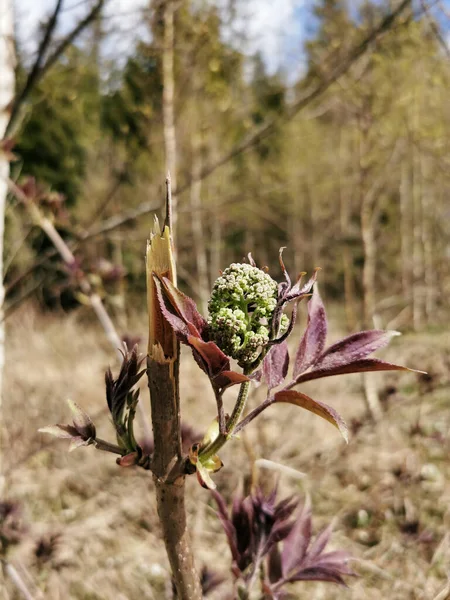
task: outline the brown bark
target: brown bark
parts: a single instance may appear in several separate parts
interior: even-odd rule
[[[157,508],[163,534],[164,541],[179,599],[186,600],[196,600],[202,597],[201,588],[194,564],[194,559],[187,527],[185,505],[185,477],[181,472],[182,463],[180,427],[179,383],[179,359],[164,359],[161,352],[160,360],[156,360],[149,356],[147,362],[147,371],[151,400],[154,441],[154,452],[152,460],[152,468],[156,490]]]
[[[184,461],[182,456],[181,439],[179,385],[179,346],[174,333],[162,315],[156,292],[154,275],[168,277],[176,286],[176,267],[173,255],[173,242],[171,234],[171,196],[170,179],[167,179],[166,220],[162,232],[156,220],[147,248],[147,294],[149,321],[149,338],[147,364],[147,372],[151,403],[154,446],[151,466],[156,489],[157,507],[163,534],[164,541],[179,599],[186,600],[200,600],[202,595],[200,583],[194,567],[194,557],[188,533],[184,498],[185,489]]]

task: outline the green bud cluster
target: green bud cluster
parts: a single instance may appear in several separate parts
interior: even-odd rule
[[[232,263],[215,282],[209,303],[209,317],[208,321],[211,339],[221,348],[223,352],[237,360],[241,367],[248,366],[257,360],[263,347],[270,341],[270,325],[277,302],[277,282],[262,270],[249,264]]]

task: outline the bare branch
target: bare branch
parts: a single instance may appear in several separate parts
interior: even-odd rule
[[[20,126],[22,121],[23,107],[33,89],[47,72],[64,52],[90,23],[97,18],[103,6],[105,0],[98,0],[92,9],[56,47],[56,48],[44,62],[45,55],[52,41],[53,34],[56,27],[62,4],[62,0],[57,0],[57,4],[45,30],[42,40],[39,46],[36,60],[32,67],[21,92],[16,96],[11,111],[11,115],[6,130],[6,137],[10,136],[14,134]]]
[[[62,0],[57,0],[55,8],[44,31],[42,39],[39,45],[35,61],[27,77],[24,87],[14,100],[9,121],[6,130],[6,135],[10,135],[13,131],[15,126],[20,120],[19,116],[23,105],[27,99],[30,93],[42,75],[42,64],[46,53],[51,42],[52,36],[57,24],[60,11],[62,7]]]
[[[447,43],[443,37],[435,21],[432,16],[429,12],[429,8],[426,3],[425,0],[421,0],[421,5],[428,22],[429,26],[438,42],[444,51],[448,58],[450,58],[450,51]]]

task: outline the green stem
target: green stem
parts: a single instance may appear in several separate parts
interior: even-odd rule
[[[250,381],[246,381],[241,384],[239,394],[231,416],[227,423],[227,429],[225,433],[221,433],[214,441],[203,449],[199,454],[199,459],[203,459],[205,461],[215,455],[233,435],[233,432],[237,424],[240,419],[245,407],[248,395],[250,385]]]
[[[117,445],[106,441],[99,438],[95,438],[94,444],[95,448],[104,451],[106,451],[121,455],[124,455],[125,451]]]
[[[238,397],[234,408],[231,416],[227,423],[227,439],[231,438],[234,430],[244,410],[246,403],[249,389],[250,385],[250,381],[245,381],[241,384]]]

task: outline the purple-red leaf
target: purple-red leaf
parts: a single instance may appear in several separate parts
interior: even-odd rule
[[[216,491],[212,491],[212,494],[217,504],[218,510],[217,514],[219,518],[224,529],[225,533],[227,537],[233,559],[237,563],[239,559],[239,554],[237,544],[236,530],[228,514],[228,511],[224,500],[222,496]]]
[[[174,286],[170,279],[163,277],[161,281],[166,295],[172,307],[184,322],[193,326],[201,337],[201,335],[207,326],[207,323],[203,316],[198,312],[195,302],[191,298],[184,294]],[[195,335],[192,331],[191,333]]]
[[[394,370],[401,371],[406,371],[420,373],[424,372],[402,366],[386,362],[379,359],[363,359],[347,364],[335,367],[326,368],[322,368],[321,365],[315,369],[309,372],[299,376],[296,380],[296,384],[312,380],[336,375],[365,372],[378,371],[390,371]]]
[[[347,588],[347,586],[341,574],[336,572],[336,571],[314,566],[315,567],[311,567],[303,569],[297,574],[289,579],[290,582],[303,581],[318,581],[329,582],[339,584]],[[352,573],[344,573],[349,575]]]
[[[222,392],[227,388],[233,385],[239,384],[249,380],[249,378],[243,374],[227,370],[229,371],[221,371],[218,375],[214,377],[214,385]]]
[[[316,363],[321,355],[325,346],[327,331],[327,320],[324,306],[318,292],[315,289],[313,295],[308,304],[308,323],[298,348],[295,360],[294,371],[293,375],[296,377],[305,371]]]
[[[167,294],[162,282],[155,274],[154,277],[154,281],[161,312],[180,341],[186,344],[188,335],[197,335],[199,338],[200,334],[191,323],[191,327],[182,319],[174,306],[172,305],[170,296]]]
[[[309,555],[310,559],[314,559],[318,557],[323,551],[330,540],[333,528],[333,523],[331,523],[317,535],[313,543],[310,548]]]
[[[275,544],[270,551],[268,557],[268,578],[271,583],[275,583],[281,579],[283,575],[282,568],[281,556],[279,548],[277,544]]]
[[[390,341],[392,337],[400,335],[397,331],[369,330],[353,334],[339,341],[331,346],[325,351],[315,365],[323,369],[329,369],[348,364],[365,358],[373,352],[386,346]]]
[[[314,270],[313,274],[307,282],[307,283],[302,286],[301,285],[302,278],[305,273],[302,273],[295,284],[289,291],[286,295],[287,301],[291,301],[295,299],[300,300],[309,295],[313,286],[317,279],[318,272],[320,269],[319,267]]]
[[[280,344],[274,345],[266,356],[263,362],[263,372],[264,378],[269,390],[275,388],[283,382],[287,374],[289,365],[289,356],[287,343],[285,341]]]
[[[274,397],[274,402],[278,402],[289,403],[305,409],[321,417],[329,422],[339,430],[347,443],[348,441],[348,428],[341,416],[331,407],[323,403],[314,400],[305,394],[294,390],[289,390],[276,393]]]
[[[281,558],[282,564],[283,576],[288,577],[291,572],[297,565],[302,563],[306,555],[307,550],[311,540],[312,532],[311,507],[309,497],[303,506],[292,530],[284,542]]]
[[[224,371],[229,371],[230,363],[228,358],[214,342],[206,342],[201,339],[191,335],[186,338],[186,343],[191,346],[203,362],[203,369],[212,379]],[[200,365],[202,364],[198,361],[197,361]]]

